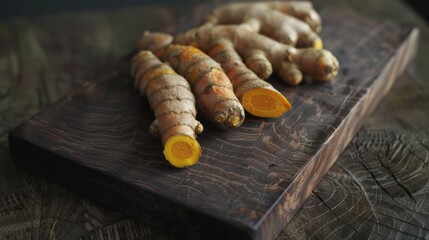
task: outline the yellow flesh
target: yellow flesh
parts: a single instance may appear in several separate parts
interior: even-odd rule
[[[321,39],[317,39],[319,40],[316,40],[314,44],[314,48],[318,49],[322,49],[323,47],[323,41]]]
[[[279,117],[291,108],[291,105],[287,99],[281,94],[277,91],[263,88],[256,88],[246,92],[243,97],[242,100],[243,107],[250,113],[255,116],[262,117]]]
[[[190,147],[187,143],[181,142],[175,142],[172,146],[172,151],[178,159],[184,159],[189,158],[192,154],[193,151],[192,150],[191,145]]]
[[[164,156],[172,165],[176,167],[181,168],[193,165],[198,162],[199,158],[201,154],[201,148],[198,142],[193,138],[188,136],[182,135],[176,135],[169,138],[166,143],[164,149]]]

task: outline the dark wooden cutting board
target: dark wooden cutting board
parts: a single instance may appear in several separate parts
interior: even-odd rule
[[[98,76],[92,81],[86,82],[59,101],[25,122],[9,134],[11,156],[16,164],[103,204],[139,217],[167,231],[175,232],[186,238],[223,239],[271,239],[282,229],[331,166],[376,105],[389,91],[398,75],[402,73],[415,51],[418,34],[416,29],[393,22],[352,15],[345,15],[332,10],[321,10],[324,27],[322,34],[326,49],[331,50],[338,58],[342,69],[336,81],[320,84],[306,83],[297,87],[287,87],[274,77],[269,81],[287,97],[294,108],[278,119],[264,119],[248,116],[242,126],[235,130],[219,131],[200,117],[206,129],[198,138],[203,150],[203,155],[197,165],[184,169],[173,168],[164,160],[160,140],[149,135],[148,129],[153,117],[146,100],[140,97],[132,86],[129,71],[129,57],[113,61],[98,71]]]

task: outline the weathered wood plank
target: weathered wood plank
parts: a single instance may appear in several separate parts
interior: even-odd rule
[[[361,130],[352,143],[314,191],[298,214],[283,231],[283,237],[296,239],[325,238],[332,236],[339,238],[366,239],[402,239],[406,238],[419,239],[427,239],[429,235],[429,216],[428,211],[429,185],[428,150],[416,132],[393,129],[381,130]],[[427,132],[424,138],[428,139]]]
[[[367,172],[361,171],[348,161],[366,159],[351,159],[349,151],[359,149],[365,153],[365,149],[359,146],[368,145],[365,139],[381,148],[393,151],[397,145],[391,143],[392,134],[400,136],[411,151],[401,151],[404,159],[420,158],[427,161],[427,155],[429,118],[427,110],[429,92],[427,60],[428,52],[427,37],[420,42],[419,56],[414,66],[419,70],[409,72],[407,76],[402,77],[394,89],[371,116],[357,136],[361,136],[359,141],[354,140],[355,145],[350,146],[314,191],[320,196],[320,200],[312,194],[277,239],[345,239],[348,235],[356,238],[383,239],[385,235],[400,239],[424,237],[429,227],[427,223],[428,209],[424,203],[429,201],[427,182],[419,180],[427,171],[425,166],[416,170],[414,188],[419,190],[411,195],[418,194],[417,201],[422,203],[419,208],[402,206],[385,196],[379,186],[368,180],[373,177]],[[0,239],[40,239],[39,235],[55,238],[68,239],[63,233],[79,232],[79,237],[86,239],[176,239],[176,237],[162,232],[138,220],[130,218],[101,206],[39,178],[34,177],[26,172],[16,168],[10,161],[6,137],[8,131],[29,116],[34,114],[49,103],[38,104],[37,92],[39,88],[30,89],[15,77],[19,76],[21,68],[9,75],[10,64],[26,57],[25,53],[5,43],[4,28],[19,32],[22,26],[2,22],[0,38],[2,42],[0,46],[0,183]],[[395,1],[322,1],[333,2],[354,16],[352,9],[361,8],[366,13],[371,12],[380,17],[390,17],[396,20],[415,20],[415,16],[404,6]],[[20,21],[38,29],[36,36],[37,41],[50,41],[52,45],[44,45],[43,50],[48,55],[60,54],[50,47],[62,39],[63,58],[58,57],[47,66],[52,66],[52,72],[57,72],[58,67],[72,60],[69,42],[57,36],[65,34],[66,25],[52,23],[50,32],[36,19]],[[94,25],[92,31],[87,34],[98,34],[97,29],[104,29],[112,33],[111,38],[123,38],[111,42],[106,51],[114,49],[117,44],[135,41],[123,39],[130,35],[118,30],[121,25],[114,22],[120,19],[129,19],[127,25],[132,29],[139,31],[138,23],[144,26],[144,21],[132,21],[151,13],[139,15],[131,12],[145,11],[143,7],[138,9],[125,9],[120,17],[103,12],[98,14],[108,26]],[[59,84],[64,86],[55,92],[55,88],[46,87],[52,96],[49,101],[54,101],[74,86],[67,75],[53,75],[54,81],[42,81],[40,77],[35,80],[39,84]],[[98,61],[93,67],[77,66],[78,70],[92,77],[94,68],[103,62],[103,57],[96,57],[100,52],[82,51],[74,57],[79,60],[88,57]],[[59,209],[71,203],[77,204],[75,208],[84,218],[61,216],[52,213],[51,209]],[[370,211],[381,212],[389,211],[397,219],[377,217],[378,222],[373,221],[375,214]],[[60,217],[69,224],[47,224]],[[76,17],[75,25],[86,25],[88,21],[78,21],[85,18]],[[44,18],[44,22],[58,22],[55,16]],[[374,165],[369,162],[375,172],[383,172],[379,165]],[[377,195],[367,195],[360,189],[369,189]],[[397,176],[401,180],[400,168],[393,168]],[[158,22],[161,16],[166,17],[169,11],[157,15]],[[399,188],[398,195],[403,195],[398,186],[387,184],[391,188]],[[42,76],[42,70],[34,71],[35,76]],[[77,76],[75,85],[85,79]],[[43,208],[39,207],[42,202],[51,202]],[[83,49],[89,42],[78,44]],[[129,46],[125,44],[120,49],[128,50]],[[6,41],[16,43],[16,37]],[[355,172],[359,173],[359,178],[352,177]],[[378,199],[389,204],[383,206]],[[80,15],[70,14],[70,19]],[[366,158],[372,155],[360,154]],[[405,227],[410,224],[415,227]],[[116,53],[109,53],[110,57]],[[389,159],[382,159],[388,163]],[[425,31],[423,37],[428,35]]]
[[[378,107],[355,137],[352,142],[304,204],[296,216],[283,231],[280,238],[287,239],[335,238],[392,239],[427,239],[429,235],[429,147],[429,113],[426,109],[429,102],[429,83],[426,78],[416,71],[416,65],[412,65],[405,76],[399,79],[394,88],[388,96]],[[421,46],[425,53],[429,52],[427,46]]]
[[[278,119],[258,119],[249,117],[239,129],[221,133],[206,122],[205,133],[198,138],[203,150],[203,155],[198,165],[183,170],[173,169],[164,161],[160,143],[148,134],[149,125],[153,117],[147,105],[141,101],[131,83],[128,70],[129,59],[122,59],[98,70],[94,76],[95,81],[89,81],[69,94],[66,98],[43,111],[10,133],[9,139],[12,158],[20,166],[109,206],[138,216],[168,231],[186,233],[197,227],[204,236],[234,239],[258,239],[273,238],[292,217],[295,212],[332,165],[366,118],[390,89],[398,75],[402,72],[410,59],[416,45],[417,32],[389,21],[383,21],[357,16],[347,18],[335,9],[323,11],[325,46],[336,54],[342,64],[342,73],[335,82],[315,85],[307,84],[291,89],[272,79],[274,86],[290,99],[294,107],[292,111]]]
[[[175,239],[173,237],[137,220],[125,218],[122,214],[106,209],[91,201],[19,169],[10,161],[7,137],[9,131],[28,118],[59,99],[72,89],[94,75],[97,68],[106,62],[106,59],[122,56],[133,47],[141,29],[148,28],[159,29],[168,27],[174,14],[167,7],[154,5],[149,9],[145,6],[135,7],[131,9],[102,12],[74,13],[40,17],[31,19],[21,18],[5,20],[0,23],[0,227],[0,239],[133,239]],[[128,33],[123,35],[124,28],[116,19],[126,24]],[[65,213],[62,209],[68,209]]]

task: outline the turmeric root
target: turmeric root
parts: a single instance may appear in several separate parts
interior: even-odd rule
[[[164,157],[175,167],[181,168],[193,165],[198,161],[201,154],[201,148],[195,136],[203,131],[203,127],[200,122],[195,119],[196,114],[195,99],[189,84],[183,77],[179,75],[169,66],[163,63],[152,53],[148,51],[140,51],[134,57],[132,61],[132,75],[135,79],[134,83],[140,94],[147,97],[151,108],[154,111],[155,119],[152,123],[149,130],[152,135],[161,136],[161,140],[164,147]]]
[[[209,54],[213,59],[219,62],[229,78],[231,80],[235,94],[242,104],[246,111],[255,116],[264,117],[278,117],[290,109],[291,105],[287,99],[277,90],[272,85],[258,77],[255,73],[249,70],[243,63],[240,57],[235,51],[231,42],[223,40],[219,42],[210,49]],[[256,71],[260,69],[259,75],[266,75],[271,74],[270,69],[266,70],[270,65],[266,66],[267,60],[263,57],[256,55],[258,54],[265,55],[257,51],[255,52],[251,52],[251,57],[247,59],[248,64]]]
[[[330,52],[322,49],[322,39],[315,33],[321,30],[321,19],[310,2],[282,2],[237,3],[228,4],[215,9],[206,19],[205,23],[201,26],[177,35],[174,43],[192,45],[207,53],[220,64],[232,81],[235,93],[245,109],[253,115],[264,117],[278,117],[292,107],[286,98],[269,84],[262,80],[268,78],[274,70],[288,85],[298,85],[302,80],[304,76],[310,77],[317,81],[325,81],[334,78],[338,72],[338,61]]]
[[[232,43],[236,52],[241,56],[245,56],[250,49],[255,50],[259,50],[265,54],[267,60],[265,66],[271,63],[274,70],[285,82],[291,85],[295,85],[299,84],[304,76],[308,76],[317,81],[326,81],[332,79],[337,75],[339,66],[337,59],[329,51],[322,49],[310,48],[298,49],[292,46],[281,43],[259,33],[247,25],[217,25],[213,26],[207,25],[192,29],[184,33],[181,33],[176,36],[175,41],[180,44],[191,44],[207,52],[222,39]]]
[[[313,8],[311,2],[305,1],[277,1],[275,2],[239,3],[228,4],[215,9],[206,19],[205,25],[245,24],[249,25],[253,30],[285,44],[299,47],[300,48],[309,47],[321,49],[323,45],[322,40],[316,32],[320,31],[321,27],[321,18]]]
[[[176,71],[187,79],[197,100],[197,105],[206,118],[218,127],[222,129],[234,128],[240,126],[244,120],[244,109],[234,93],[232,84],[219,64],[197,48],[190,46],[171,44],[172,40],[172,36],[167,34],[159,33],[151,33],[145,32],[139,42],[139,48],[152,51],[160,58],[164,61],[168,62]]]
[[[287,99],[271,86],[260,78],[269,76],[273,70],[289,85],[298,85],[302,80],[304,75],[310,77],[317,81],[326,81],[335,77],[338,72],[338,61],[329,51],[321,49],[311,48],[300,49],[281,43],[259,33],[247,25],[204,25],[176,35],[175,42],[182,44],[192,44],[207,53],[220,63],[233,83],[235,93],[247,111],[254,115],[262,117],[278,117],[292,107]],[[242,62],[240,56],[244,57],[248,70]],[[252,74],[252,70],[259,75]]]

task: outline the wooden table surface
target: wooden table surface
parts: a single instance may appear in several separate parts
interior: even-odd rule
[[[189,10],[183,3],[173,8],[163,5],[125,7],[120,9],[73,13],[61,13],[44,16],[3,19],[0,23],[0,239],[176,239],[180,238],[93,202],[81,196],[17,168],[10,160],[7,137],[10,130],[64,95],[79,84],[93,76],[97,67],[109,63],[109,59],[128,53],[143,29],[173,31],[172,22],[180,23],[185,21],[181,16]],[[325,0],[317,2],[317,6],[332,5],[351,14],[364,14],[414,25],[420,28],[420,43],[416,58],[397,81],[393,89],[381,103],[294,217],[276,239],[424,239],[429,239],[429,69],[426,62],[429,58],[429,30],[426,22],[400,1],[355,1]]]

